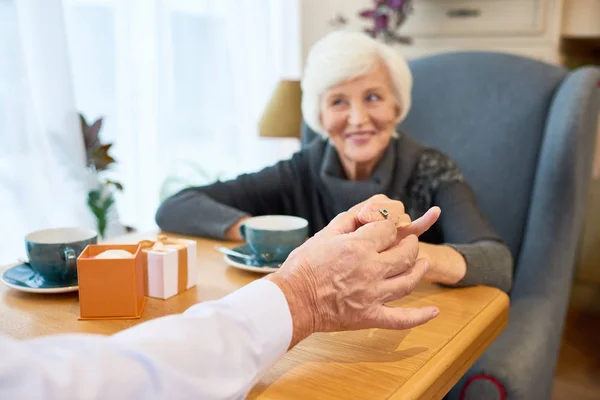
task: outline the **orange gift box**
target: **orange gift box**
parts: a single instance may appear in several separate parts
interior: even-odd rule
[[[142,252],[139,245],[112,244],[104,245],[88,245],[77,259],[79,289],[80,319],[136,319],[141,317],[146,299],[144,295],[144,269]],[[124,250],[134,255],[128,258],[94,258],[106,250]]]
[[[191,288],[197,285],[197,271],[196,266],[197,246],[195,241],[169,237],[165,235],[159,235],[156,241],[144,240],[139,243],[141,247],[144,269],[145,294],[150,297],[162,299],[167,299]]]

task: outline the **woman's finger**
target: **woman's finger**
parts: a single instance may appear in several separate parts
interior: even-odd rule
[[[436,206],[431,208],[422,216],[409,224],[399,228],[398,237],[400,238],[405,237],[409,235],[413,235],[420,236],[434,225],[439,218],[441,214],[441,209]]]
[[[382,221],[387,219],[392,221],[397,228],[402,228],[407,226],[411,224],[411,221],[409,215],[402,212],[403,213],[398,213],[397,211],[382,207],[374,210],[370,209],[364,209],[358,212],[358,219],[362,224],[366,224],[374,222]]]

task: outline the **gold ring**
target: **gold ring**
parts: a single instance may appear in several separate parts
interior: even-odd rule
[[[389,214],[387,210],[385,209],[379,209],[378,212],[385,218],[383,219],[388,219]]]

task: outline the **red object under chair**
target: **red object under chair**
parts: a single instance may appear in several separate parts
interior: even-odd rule
[[[460,400],[464,400],[466,397],[466,393],[470,385],[476,381],[481,380],[489,382],[495,386],[498,391],[501,400],[506,400],[506,392],[502,384],[495,378],[487,375],[482,374],[478,374],[469,378],[465,384],[461,391]]]

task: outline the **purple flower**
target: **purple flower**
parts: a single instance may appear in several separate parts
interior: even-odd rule
[[[374,38],[381,34],[388,40],[392,40],[402,42],[406,42],[405,38],[397,35],[393,32],[403,24],[407,16],[411,11],[411,0],[373,0],[374,9],[365,9],[359,12],[359,17],[372,20],[373,24],[372,28],[365,29],[365,32]]]
[[[375,10],[367,9],[360,12],[359,15],[364,18],[374,18],[376,14],[376,12]]]
[[[398,9],[402,8],[405,4],[407,0],[388,0],[385,2],[387,6],[393,9]]]
[[[389,19],[387,15],[377,15],[375,18],[375,30],[378,32],[387,30],[388,28]]]

